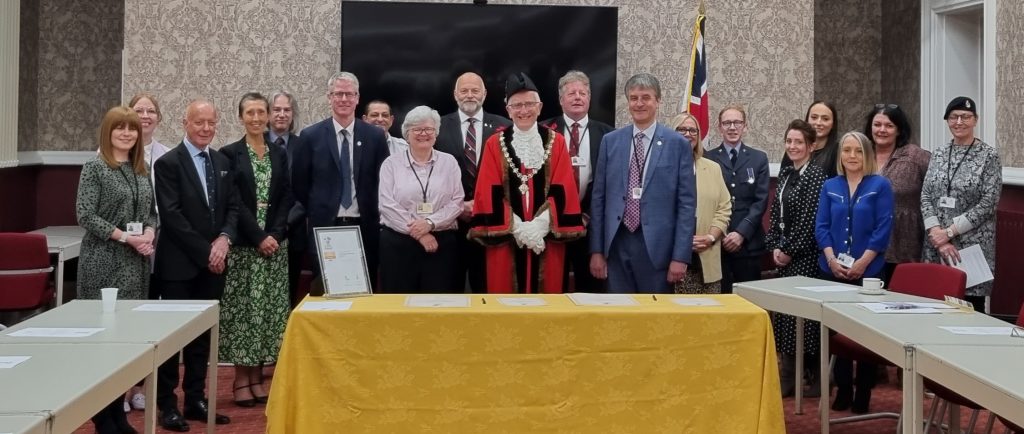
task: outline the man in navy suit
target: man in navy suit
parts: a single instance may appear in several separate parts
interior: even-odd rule
[[[327,97],[332,111],[332,116],[306,128],[301,132],[292,167],[295,198],[305,208],[310,234],[315,227],[356,226],[360,228],[371,287],[376,288],[379,240],[378,181],[379,169],[389,154],[385,134],[381,129],[356,118],[355,111],[359,101],[359,84],[356,76],[348,72],[338,72],[329,80]],[[315,249],[315,243],[310,240],[310,248]]]
[[[705,153],[705,157],[717,162],[722,167],[723,177],[732,197],[733,208],[728,232],[721,242],[724,250],[721,260],[723,276],[721,286],[723,293],[732,293],[732,287],[734,283],[760,279],[760,258],[766,251],[762,219],[766,209],[769,186],[769,167],[766,153],[743,143],[742,138],[746,130],[746,113],[741,105],[728,105],[720,112],[718,126],[724,142],[718,147]]]
[[[269,100],[271,104],[268,122],[267,141],[278,145],[285,149],[289,165],[294,159],[294,152],[298,141],[295,133],[296,104],[293,96],[285,91],[279,90],[272,93]],[[305,212],[300,204],[295,203],[288,215],[288,232],[289,248],[288,256],[290,301],[292,306],[296,306],[299,300],[298,291],[298,283],[302,266],[307,250],[307,238],[305,222]]]
[[[618,293],[652,292],[659,293],[671,292],[674,284],[684,278],[691,256],[695,223],[696,185],[691,148],[681,135],[656,121],[661,95],[660,83],[653,75],[642,73],[630,78],[624,87],[633,124],[606,134],[602,141],[593,184],[590,229],[591,271],[596,278],[607,278],[609,292]]]
[[[561,77],[558,82],[559,100],[563,115],[543,121],[541,125],[551,125],[566,138],[567,149],[572,162],[585,222],[589,221],[592,181],[599,154],[601,139],[614,129],[605,123],[589,118],[589,111],[591,100],[590,78],[584,73],[576,70],[571,70]],[[571,269],[573,276],[573,290],[583,292],[604,292],[604,282],[593,277],[589,269],[590,256],[589,241],[586,237],[567,243],[563,290],[569,291],[569,275]]]
[[[159,296],[165,300],[191,299],[219,300],[223,294],[228,251],[236,235],[239,206],[229,160],[216,150],[208,149],[215,135],[219,115],[211,102],[197,99],[188,105],[183,123],[185,136],[182,142],[155,162],[156,198],[160,211],[161,227],[155,260],[155,273],[160,282]],[[206,422],[208,414],[208,403],[204,390],[210,346],[210,334],[206,331],[183,348],[184,376],[182,383],[185,405],[183,414],[178,411],[175,389],[179,381],[178,358],[174,355],[160,366],[157,379],[157,402],[160,426],[168,430],[184,432],[190,429],[186,419]],[[230,418],[219,414],[214,416],[217,424],[229,424]]]
[[[442,117],[435,149],[454,155],[460,167],[464,192],[464,201],[463,212],[459,219],[459,236],[460,278],[467,275],[470,287],[474,293],[485,293],[485,264],[483,247],[474,241],[469,241],[466,235],[469,229],[480,158],[484,153],[484,144],[497,128],[512,126],[509,119],[483,111],[483,105],[487,92],[483,80],[477,73],[467,72],[457,78],[453,94],[458,106],[458,110]]]

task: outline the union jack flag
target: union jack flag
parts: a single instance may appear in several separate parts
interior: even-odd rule
[[[698,14],[694,28],[694,32],[691,56],[689,80],[687,88],[688,92],[686,99],[682,103],[682,110],[691,114],[697,119],[701,130],[701,141],[708,135],[709,123],[709,105],[707,71],[707,60],[705,46],[705,22],[706,18],[702,9]]]

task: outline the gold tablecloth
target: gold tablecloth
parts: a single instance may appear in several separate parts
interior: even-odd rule
[[[582,307],[561,295],[543,296],[548,306],[514,307],[502,305],[494,295],[472,295],[469,308],[414,308],[404,306],[405,295],[378,295],[355,299],[349,312],[294,311],[290,318],[274,376],[267,411],[267,433],[647,433],[785,433],[772,329],[766,311],[734,295],[709,296],[725,304],[717,307],[684,307],[670,301],[674,296],[637,295],[638,307]]]

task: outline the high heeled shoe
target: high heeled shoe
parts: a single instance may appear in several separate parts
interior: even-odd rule
[[[234,388],[233,393],[235,398],[234,400],[234,404],[240,407],[249,408],[254,407],[257,401],[254,395],[252,398],[246,399],[237,399],[237,393],[239,390],[248,389],[252,396],[251,384],[245,384],[247,385],[236,387]]]

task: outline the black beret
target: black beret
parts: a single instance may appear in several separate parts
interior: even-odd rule
[[[963,96],[958,96],[949,102],[946,108],[943,118],[944,120],[948,119],[950,113],[954,110],[964,110],[969,111],[973,114],[977,114],[975,102],[971,98]]]

